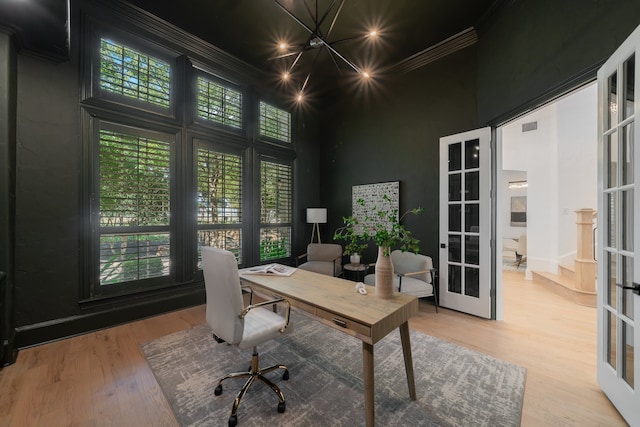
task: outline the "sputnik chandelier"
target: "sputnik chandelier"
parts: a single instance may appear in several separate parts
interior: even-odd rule
[[[311,67],[296,93],[296,99],[299,103],[304,99],[304,95],[313,69],[316,65],[321,52],[324,48],[342,76],[339,60],[343,62],[363,79],[368,81],[372,76],[371,71],[360,67],[355,64],[338,51],[336,45],[347,41],[364,38],[375,41],[379,34],[378,30],[372,29],[365,33],[346,38],[330,41],[329,39],[346,0],[332,0],[325,12],[320,16],[318,9],[318,0],[315,0],[315,11],[310,7],[306,0],[302,0],[312,22],[312,26],[307,25],[304,21],[295,15],[278,0],[273,0],[279,7],[297,23],[305,29],[309,34],[306,41],[301,44],[291,44],[284,40],[278,41],[278,50],[279,54],[271,59],[283,59],[288,62],[281,76],[284,83],[291,82],[301,79],[294,79],[294,75],[300,73],[300,60],[304,53],[311,51],[317,52]]]

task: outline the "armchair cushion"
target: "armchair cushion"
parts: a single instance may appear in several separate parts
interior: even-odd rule
[[[401,284],[400,292],[420,297],[434,296],[434,291],[432,281],[432,274],[433,266],[431,257],[428,256],[395,250],[391,254],[391,260],[394,270],[394,287],[397,292]],[[364,282],[370,285],[375,285],[375,274],[370,274],[365,277]]]
[[[338,276],[342,274],[342,246],[338,244],[332,244],[310,243],[307,247],[307,253],[297,257],[300,259],[306,257],[306,262],[298,266],[298,268],[332,276]]]

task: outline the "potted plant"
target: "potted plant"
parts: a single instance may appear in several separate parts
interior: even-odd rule
[[[344,226],[337,229],[334,234],[334,240],[344,240],[348,242],[345,247],[344,254],[350,256],[350,262],[356,265],[360,263],[362,252],[368,248],[368,243],[366,243],[362,236],[357,233],[356,230],[358,222],[357,218],[352,216],[350,217],[343,217]]]
[[[373,240],[378,247],[378,257],[376,263],[376,296],[386,299],[393,297],[393,267],[389,258],[392,248],[397,247],[404,251],[410,251],[415,253],[419,251],[419,240],[414,238],[411,233],[401,222],[408,214],[417,215],[425,210],[420,207],[408,210],[399,217],[397,209],[388,210],[380,209],[374,206],[371,210],[371,214],[365,216],[362,223],[354,216],[343,218],[344,226],[334,232],[334,239],[342,239],[357,243],[358,239],[365,240]],[[357,203],[364,206],[366,201],[359,199]],[[382,198],[386,201],[391,201],[385,194]]]

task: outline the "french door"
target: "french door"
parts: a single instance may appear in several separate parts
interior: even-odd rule
[[[440,138],[440,205],[439,300],[441,306],[486,318],[491,318],[491,250],[490,246],[491,224],[491,170],[490,147],[491,130],[489,127]]]
[[[640,139],[634,128],[640,111],[640,103],[636,96],[640,91],[640,71],[635,61],[640,51],[640,28],[639,26],[598,71],[598,130],[599,138],[598,197],[599,223],[603,224],[599,229],[598,241],[602,242],[598,251],[598,357],[597,361],[598,381],[604,392],[631,426],[640,425],[640,354],[634,351],[640,340],[640,237]]]

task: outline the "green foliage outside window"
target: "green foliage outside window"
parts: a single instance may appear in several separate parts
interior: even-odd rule
[[[261,181],[260,185],[261,203],[260,221],[262,225],[260,233],[260,260],[263,261],[272,259],[283,258],[290,256],[291,250],[291,228],[292,206],[292,169],[290,165],[262,160],[260,165]],[[273,224],[278,226],[267,226]]]
[[[274,259],[284,258],[289,255],[288,246],[289,246],[284,238],[276,239],[270,237],[264,240],[261,240],[260,245],[260,260],[263,261]]]
[[[291,142],[291,114],[285,110],[279,109],[266,103],[261,101],[260,104],[260,112],[259,123],[260,135],[275,139],[281,141],[289,143]]]
[[[104,90],[167,108],[170,106],[170,64],[159,59],[150,56],[107,39],[101,39],[100,58],[100,87]]]
[[[198,232],[198,266],[201,267],[201,261],[200,250],[201,246],[212,246],[229,250],[235,255],[238,262],[242,262],[242,201],[242,166],[243,158],[239,155],[221,152],[200,148],[197,152],[197,210]],[[238,226],[229,228],[229,224]]]
[[[101,285],[105,285],[169,275],[170,267],[170,235],[168,231],[170,218],[170,142],[102,129],[100,133],[100,270],[99,277]],[[150,227],[158,232],[149,232]]]
[[[198,90],[197,99],[197,113],[198,117],[236,128],[242,128],[242,93],[201,77],[197,77],[197,83]]]

